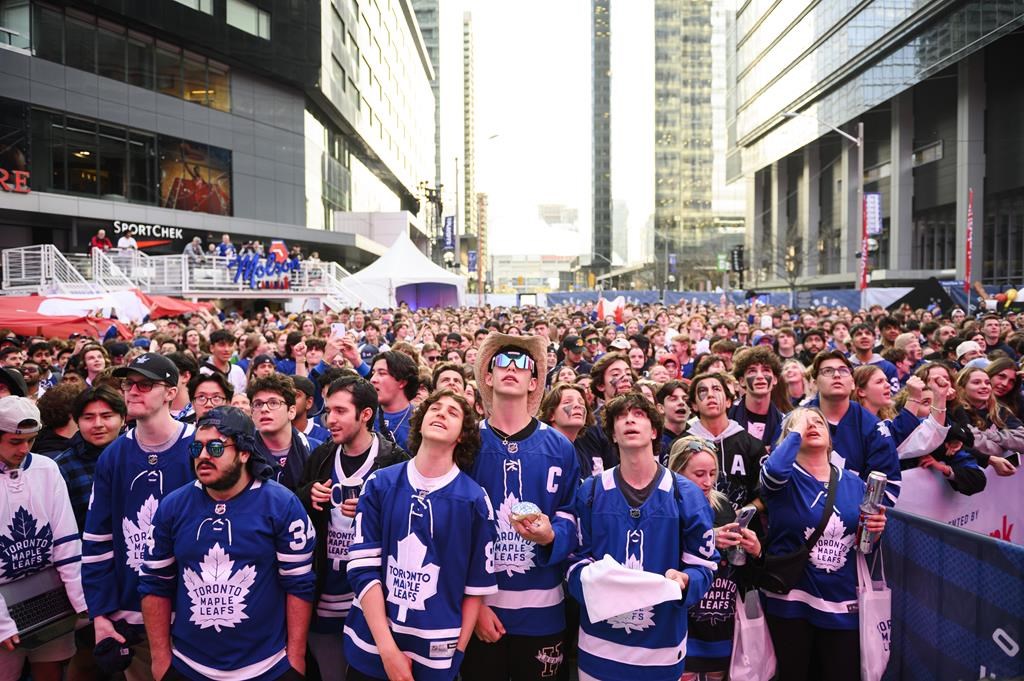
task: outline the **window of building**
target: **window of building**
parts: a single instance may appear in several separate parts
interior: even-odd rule
[[[215,109],[223,111],[230,111],[230,83],[229,70],[227,66],[211,60],[208,62],[207,101],[208,105]]]
[[[65,65],[89,72],[94,72],[96,65],[96,29],[95,24],[84,18],[79,18],[77,13],[73,14],[69,11],[66,18],[65,27],[66,36],[65,43]]]
[[[136,132],[130,132],[128,139],[128,148],[129,170],[127,174],[128,186],[128,195],[130,200],[147,203],[155,203],[157,192],[156,168],[155,164],[157,144],[155,135]]]
[[[190,8],[213,16],[213,0],[177,0],[175,1]]]
[[[64,30],[63,14],[59,10],[37,3],[34,7],[35,15],[33,24],[32,43],[36,57],[63,63]]]
[[[159,149],[158,157],[160,184],[159,205],[167,208],[231,216],[231,152],[225,149],[168,137],[161,136],[158,141]]]
[[[227,0],[227,24],[263,39],[270,40],[270,14],[251,3],[244,0]]]
[[[127,182],[128,174],[127,131],[122,128],[100,125],[98,132],[98,148],[99,152],[98,163],[99,171],[98,175],[99,191],[100,196],[106,198],[127,198],[128,194]]]
[[[28,48],[30,44],[30,0],[0,0],[0,44],[5,44],[21,48]]]
[[[180,48],[158,41],[156,51],[156,91],[178,98],[182,98],[181,52]]]
[[[101,20],[97,37],[97,73],[102,76],[124,82],[126,75],[126,37],[124,28]]]
[[[95,122],[68,117],[64,131],[66,150],[67,184],[65,190],[74,193],[96,195],[98,172],[97,168],[98,152]]]
[[[204,58],[186,51],[183,56],[182,66],[184,93],[184,98],[188,101],[192,101],[205,105],[209,104],[209,93],[207,82],[206,62]]]
[[[126,62],[127,66],[126,80],[128,84],[148,89],[153,89],[155,80],[154,75],[154,58],[155,52],[154,41],[151,37],[129,31],[126,48],[127,58]]]

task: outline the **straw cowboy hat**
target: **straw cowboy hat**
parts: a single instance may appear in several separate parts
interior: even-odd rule
[[[523,336],[514,336],[492,332],[484,340],[480,347],[474,369],[477,385],[483,401],[486,413],[490,414],[494,388],[486,384],[485,377],[489,371],[491,361],[498,350],[507,347],[514,347],[527,353],[534,360],[536,367],[537,386],[528,396],[528,411],[532,417],[537,414],[544,392],[545,378],[548,370],[546,354],[549,340],[539,335]]]

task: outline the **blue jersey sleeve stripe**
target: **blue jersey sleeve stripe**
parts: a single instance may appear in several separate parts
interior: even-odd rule
[[[381,567],[382,562],[380,557],[373,558],[373,557],[349,560],[347,568],[349,570],[371,567]]]
[[[173,556],[168,558],[159,560],[144,560],[144,566],[150,570],[155,570],[171,566],[176,563],[176,559]]]
[[[69,564],[74,563],[81,561],[81,556],[75,556],[73,557],[53,562],[54,567],[58,567]]]
[[[82,536],[83,541],[89,543],[96,543],[109,542],[113,541],[113,534],[105,534],[101,535],[84,532]]]
[[[114,556],[114,551],[110,551],[104,554],[83,556],[82,562],[86,564],[91,564],[100,563],[113,560]]]
[[[309,573],[312,569],[311,565],[309,564],[287,569],[281,568],[278,571],[281,576],[295,576]]]
[[[53,546],[55,547],[68,542],[80,540],[78,534],[71,534],[54,541]]]
[[[354,560],[371,557],[380,557],[382,552],[380,548],[368,548],[349,551],[349,560]]]
[[[278,561],[283,562],[296,563],[312,559],[313,552],[309,552],[301,554],[292,554],[277,552],[276,556]]]

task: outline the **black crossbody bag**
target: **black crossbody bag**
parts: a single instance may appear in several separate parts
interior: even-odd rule
[[[814,532],[807,538],[806,542],[795,551],[780,555],[766,555],[757,577],[757,586],[771,593],[786,594],[799,582],[809,557],[810,550],[821,537],[833,512],[837,485],[837,469],[830,463],[830,475],[827,496],[822,516]]]

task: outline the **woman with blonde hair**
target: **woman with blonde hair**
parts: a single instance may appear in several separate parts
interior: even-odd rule
[[[783,362],[780,384],[785,386],[790,401],[793,407],[799,406],[805,399],[813,398],[813,388],[814,384],[808,377],[807,369],[799,360],[790,358]]]
[[[767,557],[790,555],[807,545],[809,528],[825,527],[807,553],[807,559],[795,583],[762,582],[766,602],[765,611],[778,663],[778,678],[787,680],[860,681],[860,645],[857,603],[856,536],[865,484],[857,475],[831,464],[832,441],[828,423],[819,408],[797,408],[784,419],[782,439],[761,468],[760,487],[770,520],[765,553]],[[877,513],[865,516],[867,530],[881,533],[886,526],[883,506]]]
[[[734,615],[737,591],[750,582],[746,567],[733,566],[723,558],[720,562],[714,581],[702,600],[688,611],[688,640],[683,681],[719,681],[725,677],[729,667],[735,620]],[[716,546],[723,556],[726,549],[739,546],[751,556],[747,565],[752,565],[762,552],[762,546],[756,534],[750,529],[740,529],[736,521],[736,512],[726,495],[718,491],[715,486],[719,474],[717,453],[713,442],[692,436],[684,436],[673,442],[668,458],[670,470],[683,476],[698,486],[708,500],[714,513],[714,529]]]
[[[962,411],[956,414],[960,424],[969,427],[974,437],[974,449],[981,467],[991,465],[1000,476],[1014,475],[1016,468],[1003,456],[1008,452],[1024,452],[1024,424],[1007,408],[999,404],[993,391],[990,377],[983,368],[967,367],[957,375],[956,384],[958,397],[962,406]]]

